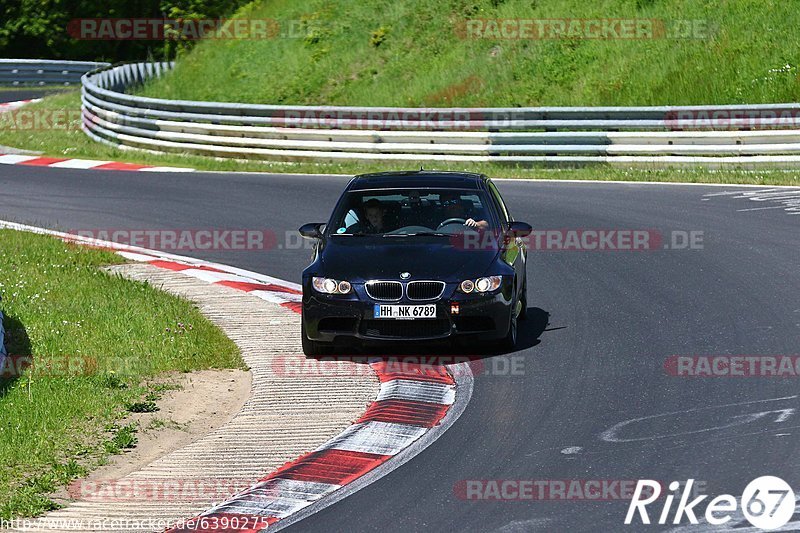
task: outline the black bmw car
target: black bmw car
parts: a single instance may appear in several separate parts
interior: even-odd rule
[[[457,172],[389,172],[355,176],[347,185],[328,223],[309,223],[299,229],[303,237],[316,240],[312,263],[303,271],[302,346],[306,355],[322,355],[341,340],[362,343],[395,343],[411,341],[491,341],[495,348],[510,349],[516,345],[518,320],[526,317],[527,253],[523,238],[531,232],[531,225],[513,220],[495,185],[484,175]]]

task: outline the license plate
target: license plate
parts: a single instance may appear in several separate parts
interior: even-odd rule
[[[436,318],[436,304],[422,305],[388,305],[374,304],[374,318],[379,319],[395,319],[406,320],[430,318]]]

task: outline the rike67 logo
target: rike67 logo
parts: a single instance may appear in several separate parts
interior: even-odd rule
[[[772,476],[762,476],[750,482],[742,493],[740,501],[730,494],[719,495],[708,502],[704,514],[705,522],[711,525],[723,525],[729,522],[736,516],[743,516],[754,527],[764,530],[775,530],[787,524],[795,512],[796,500],[795,495],[788,483],[780,478]],[[690,501],[694,479],[689,479],[684,485],[675,480],[667,486],[672,493],[667,495],[657,519],[656,523],[662,525],[668,524],[675,497],[680,496],[671,522],[676,525],[681,524],[684,517],[690,524],[699,524],[695,508],[709,496],[702,495]],[[635,522],[638,513],[638,521],[643,524],[652,524],[647,507],[658,500],[662,492],[660,482],[652,480],[639,480],[630,503],[624,523],[629,525]],[[681,495],[675,492],[684,487]]]

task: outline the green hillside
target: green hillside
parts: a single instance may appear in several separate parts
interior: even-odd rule
[[[780,102],[800,100],[800,11],[794,3],[775,0],[548,0],[444,0],[437,2],[418,0],[263,0],[240,9],[236,18],[268,20],[277,33],[266,38],[205,40],[180,59],[174,72],[142,89],[143,94],[168,98],[286,104],[433,106],[639,105]],[[621,25],[635,26],[632,33]]]

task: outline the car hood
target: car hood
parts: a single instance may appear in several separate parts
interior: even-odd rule
[[[411,272],[411,279],[434,279],[448,281],[458,281],[484,275],[498,254],[498,249],[465,250],[452,244],[449,240],[440,238],[415,237],[401,238],[388,238],[335,237],[327,242],[321,256],[324,276],[353,281],[363,281],[373,279],[398,279],[401,272]]]

